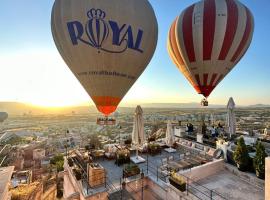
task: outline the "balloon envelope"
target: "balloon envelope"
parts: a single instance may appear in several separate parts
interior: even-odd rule
[[[115,111],[121,100],[145,69],[152,57],[156,47],[158,32],[157,21],[153,10],[148,0],[56,0],[53,7],[51,23],[54,40],[59,51],[66,63],[95,103],[99,111],[107,115]]]
[[[248,8],[236,0],[204,0],[187,7],[182,13],[173,23],[170,29],[168,39],[168,51],[173,61],[199,94],[203,94],[207,98],[213,90],[220,82],[233,68],[243,56],[247,50],[251,42],[253,34],[254,26],[253,16]]]
[[[8,113],[4,112],[0,112],[0,122],[4,122],[8,117]]]

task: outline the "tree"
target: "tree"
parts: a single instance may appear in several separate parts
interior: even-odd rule
[[[101,147],[101,143],[98,137],[98,134],[91,134],[89,137],[89,142],[90,148],[92,148],[97,149]]]
[[[56,167],[57,168],[57,172],[63,171],[64,169],[63,164],[64,166],[64,159],[63,155],[59,154],[55,156],[50,160],[50,164]]]
[[[246,145],[243,137],[239,137],[241,138],[238,140],[236,149],[233,155],[233,158],[237,166],[240,171],[246,171],[248,168],[249,163],[250,159]]]
[[[253,165],[256,172],[257,177],[262,178],[260,179],[264,179],[265,175],[265,159],[267,156],[266,151],[265,153],[265,148],[260,141],[258,144],[257,142],[256,149],[256,155],[253,160]]]

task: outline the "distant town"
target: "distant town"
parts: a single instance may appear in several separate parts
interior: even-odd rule
[[[96,187],[91,187],[92,183],[89,179],[89,167],[91,163],[99,163],[100,167],[106,171],[106,175],[112,183],[106,183],[105,178],[99,183],[104,184],[103,193],[109,186],[119,188],[119,181],[122,177],[122,168],[117,172],[112,171],[116,157],[111,155],[113,151],[110,147],[116,147],[115,152],[127,150],[130,157],[135,150],[131,148],[134,123],[134,108],[120,108],[113,116],[116,121],[115,126],[103,126],[97,125],[96,120],[99,116],[96,111],[85,113],[76,110],[63,114],[37,114],[30,112],[13,115],[9,115],[7,119],[0,124],[0,169],[8,169],[6,181],[10,181],[11,185],[8,190],[13,199],[36,199],[39,194],[45,199],[67,198],[77,186],[67,186],[65,173],[73,173],[68,169],[73,169],[75,180],[84,180],[79,187],[87,188],[85,194],[82,190],[84,198],[98,193]],[[181,156],[188,152],[182,145],[183,141],[191,147],[205,148],[222,149],[219,143],[221,138],[227,141],[226,131],[228,111],[225,106],[221,108],[159,108],[147,107],[143,109],[145,140],[148,145],[148,150],[141,149],[140,153],[145,160],[147,154],[147,167],[138,164],[141,170],[149,170],[149,176],[157,178],[158,185],[160,180],[166,183],[168,180],[162,176],[168,175],[163,170],[163,159],[171,155],[162,150],[157,154],[150,151],[150,143],[157,142],[159,148],[165,145],[166,133],[168,126],[167,122],[171,121],[174,138],[173,146]],[[270,135],[267,128],[270,128],[270,107],[241,107],[235,109],[236,127],[234,138],[242,136],[250,149],[249,153],[253,153],[257,142],[262,143],[268,156],[270,155]],[[257,181],[257,185],[261,186],[261,192],[254,193],[257,199],[263,199],[264,189],[262,181]],[[228,151],[226,156],[221,156],[230,163],[234,156],[230,157]],[[224,191],[224,199],[229,199],[231,194]],[[198,133],[202,133],[202,138],[198,139]],[[181,171],[178,165],[175,170]],[[155,174],[160,172],[159,179]],[[153,169],[149,166],[152,161]],[[222,194],[223,190],[216,194]],[[173,153],[174,159],[177,155]],[[199,157],[196,162],[201,161]],[[208,157],[213,158],[214,154]],[[192,165],[186,168],[191,169]]]

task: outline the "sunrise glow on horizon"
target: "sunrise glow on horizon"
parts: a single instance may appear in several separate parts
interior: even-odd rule
[[[94,105],[91,99],[63,61],[54,44],[51,33],[50,24],[50,14],[53,0],[39,2],[31,0],[29,3],[21,2],[14,3],[14,0],[4,2],[3,11],[0,16],[3,20],[9,18],[8,22],[0,22],[1,27],[11,27],[0,33],[0,68],[1,74],[0,83],[1,87],[0,98],[0,102],[20,102],[45,107],[59,107],[85,105]],[[166,46],[168,30],[174,18],[187,6],[196,1],[185,0],[181,1],[172,0],[169,4],[162,0],[151,0],[154,9],[159,23],[159,36],[157,49],[152,60],[148,67],[123,99],[119,106],[123,106],[150,103],[181,103],[200,102],[202,96],[197,94],[190,84],[178,70],[172,62],[168,55]],[[262,4],[258,4],[247,0],[243,0],[254,14],[255,22],[255,28],[254,37],[251,45],[245,56],[235,68],[221,83],[214,91],[209,98],[209,103],[214,104],[225,105],[231,96],[234,98],[237,105],[270,104],[270,91],[268,87],[270,70],[268,66],[268,52],[269,40],[264,39],[270,35],[270,28],[265,26],[267,8],[264,4],[269,6],[269,2],[264,0]],[[13,13],[4,8],[11,7],[12,4]],[[21,16],[19,22],[16,16]],[[14,13],[19,15],[13,16]]]

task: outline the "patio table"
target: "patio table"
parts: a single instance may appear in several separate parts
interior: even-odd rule
[[[204,164],[208,162],[207,161],[206,159],[199,156],[195,156],[192,158],[198,162],[200,162],[200,164]]]
[[[181,160],[177,162],[178,164],[183,166],[183,169],[188,169],[192,167],[192,164],[184,160]]]
[[[174,161],[172,161],[168,163],[168,169],[171,170],[178,172],[178,171],[183,169],[184,167],[184,166]]]
[[[201,165],[199,164],[201,163],[192,158],[187,158],[189,159],[184,160],[192,164],[193,168],[195,166]]]

